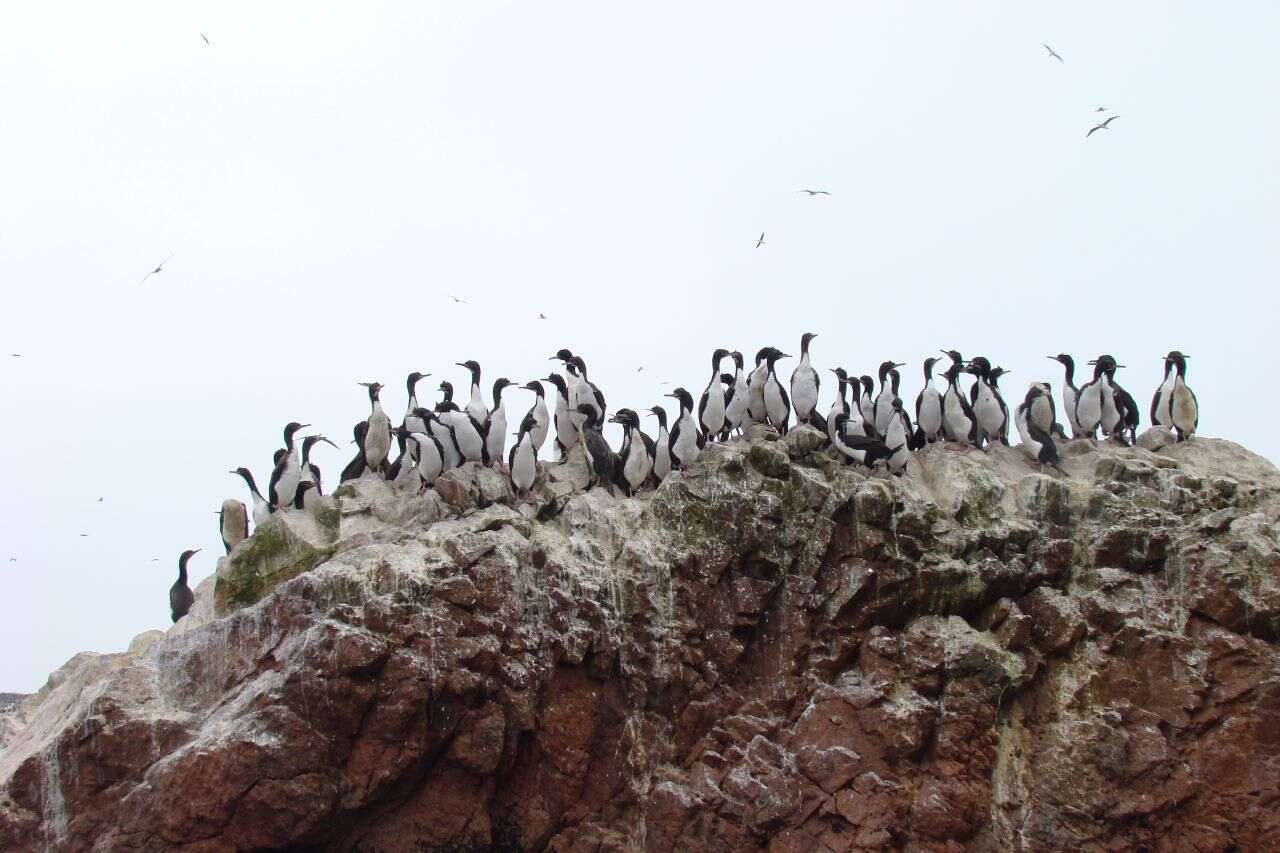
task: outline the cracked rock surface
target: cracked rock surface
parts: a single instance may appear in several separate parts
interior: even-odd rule
[[[477,469],[455,472],[432,494],[408,497],[366,478],[339,492],[317,517],[282,518],[273,539],[243,543],[198,590],[194,611],[167,632],[142,633],[125,653],[77,655],[0,720],[0,850],[236,850],[854,851],[1278,850],[1280,839],[1280,472],[1240,446],[1206,437],[1171,446],[1148,435],[1140,448],[1069,443],[1060,473],[1042,474],[1016,447],[975,454],[934,446],[915,454],[903,479],[843,468],[819,451],[820,437],[804,426],[781,440],[765,434],[709,448],[694,466],[637,500],[578,490],[580,459],[544,472],[530,501],[517,502],[501,477]]]

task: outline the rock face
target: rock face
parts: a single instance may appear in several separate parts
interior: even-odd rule
[[[1232,443],[1205,438],[1152,450],[1069,444],[1062,475],[1039,473],[1017,449],[994,447],[989,455],[929,447],[899,480],[841,468],[817,449],[820,439],[804,427],[779,441],[766,436],[711,447],[695,465],[641,500],[574,491],[573,463],[548,473],[531,503],[517,503],[492,471],[461,471],[427,497],[402,497],[367,479],[343,491],[313,520],[291,519],[271,543],[246,541],[197,592],[196,608],[169,632],[142,634],[124,654],[76,656],[0,722],[0,848],[79,850],[257,849],[656,851],[961,850],[1280,850],[1280,472]]]

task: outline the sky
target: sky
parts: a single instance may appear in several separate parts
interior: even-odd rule
[[[1169,349],[1186,351],[1205,435],[1226,437],[1280,460],[1272,374],[1280,265],[1280,117],[1273,105],[1280,74],[1280,7],[1273,3],[644,3],[45,3],[0,5],[0,589],[0,690],[31,691],[78,650],[120,651],[137,632],[169,625],[167,593],[183,548],[204,548],[192,561],[193,586],[222,552],[214,514],[225,497],[249,497],[229,469],[246,464],[265,482],[287,421],[309,422],[343,446],[316,453],[330,487],[350,455],[350,426],[368,413],[362,381],[381,380],[391,416],[403,414],[405,374],[430,371],[419,393],[432,400],[440,377],[465,386],[464,359],[519,382],[546,375],[560,346],[582,353],[612,408],[653,406],[675,382],[700,395],[714,348],[798,350],[800,333],[814,331],[814,365],[869,373],[885,358],[905,362],[902,397],[915,400],[923,357],[954,347],[1012,370],[1001,386],[1015,399],[1033,379],[1062,380],[1046,354],[1067,351],[1082,362],[1108,351],[1127,366],[1117,377],[1146,409]],[[532,395],[507,391],[513,428]],[[1110,129],[1084,136],[1098,116],[1115,114]],[[139,280],[170,254],[163,273]]]

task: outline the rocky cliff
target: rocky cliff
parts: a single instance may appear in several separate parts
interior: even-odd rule
[[[219,563],[218,578],[201,586],[194,612],[166,633],[142,634],[125,654],[79,654],[0,721],[0,848],[125,850],[295,848],[378,850],[736,851],[877,850],[1280,850],[1280,472],[1235,444],[1203,437],[1174,447],[1149,434],[1142,449],[1069,444],[1063,474],[1039,472],[1016,448],[968,453],[937,446],[917,454],[903,479],[842,468],[819,449],[820,436],[806,429],[717,446],[650,496],[629,500],[578,490],[581,465],[553,466],[527,502],[515,502],[501,477],[468,466],[425,497],[403,497],[368,479],[343,489],[320,513],[277,519]]]

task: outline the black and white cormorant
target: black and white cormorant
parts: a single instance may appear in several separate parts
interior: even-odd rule
[[[1009,410],[998,390],[997,381],[1000,374],[996,374],[993,380],[991,363],[986,357],[978,356],[969,361],[967,371],[975,376],[976,380],[970,389],[970,404],[984,433],[989,440],[998,440],[1004,445],[1008,446]]]
[[[720,365],[723,359],[729,356],[729,351],[719,347],[713,353],[711,363],[712,370],[710,379],[700,399],[698,409],[698,420],[705,438],[712,441],[723,431],[725,424],[725,412],[726,400],[720,372]]]
[[[944,433],[949,441],[970,445],[981,448],[985,441],[985,436],[969,402],[958,386],[958,379],[963,369],[962,363],[956,362],[953,358],[953,362],[943,374],[948,383],[943,395],[943,425]]]
[[[624,433],[623,443],[617,457],[615,472],[615,483],[623,488],[628,497],[634,495],[650,477],[653,467],[653,452],[640,428],[640,420],[638,414],[630,409],[622,408],[609,420],[622,426]]]
[[[503,390],[512,384],[506,377],[501,377],[494,382],[492,393],[493,397],[493,407],[483,425],[485,439],[486,451],[488,458],[495,463],[500,464],[504,456],[507,422],[505,403],[502,397]]]
[[[409,374],[406,380],[406,386],[408,397],[406,412],[401,424],[409,433],[418,432],[424,432],[426,428],[424,423],[413,414],[415,409],[419,408],[420,404],[416,395],[416,385],[422,379],[427,378],[430,374],[415,371]]]
[[[476,462],[487,465],[489,460],[484,440],[483,425],[470,415],[460,410],[452,400],[452,386],[446,382],[442,382],[439,389],[445,394],[445,399],[438,403],[435,408],[438,419],[451,430],[458,450],[463,461]]]
[[[1107,378],[1111,388],[1111,398],[1115,412],[1115,423],[1112,422],[1111,409],[1104,407],[1103,429],[1106,435],[1116,438],[1122,445],[1127,446],[1136,443],[1140,416],[1138,406],[1131,394],[1115,381],[1115,370],[1123,365],[1117,365],[1112,362],[1107,371]]]
[[[1190,357],[1174,349],[1164,359],[1165,379],[1154,395],[1151,407],[1151,419],[1153,424],[1173,428],[1176,432],[1178,441],[1184,441],[1193,435],[1198,427],[1198,400],[1185,381],[1187,368],[1186,359]]]
[[[764,385],[768,375],[768,369],[767,358],[773,347],[763,347],[756,353],[754,367],[747,378],[748,392],[748,421],[755,423],[767,423],[767,413],[764,398]]]
[[[269,482],[268,497],[274,509],[292,507],[302,475],[295,438],[296,432],[310,425],[291,422],[284,428],[285,452],[283,456],[279,456]]]
[[[578,414],[582,416],[577,419],[580,438],[586,452],[587,464],[590,475],[587,489],[600,485],[608,489],[614,481],[615,455],[602,434],[596,418],[596,406],[584,403],[578,407]]]
[[[172,619],[174,623],[189,613],[194,601],[194,595],[188,584],[188,562],[193,555],[197,553],[202,549],[185,550],[180,556],[178,565],[179,571],[177,580],[171,587],[169,595]]]
[[[545,398],[545,393],[541,382],[534,380],[524,384],[521,388],[532,391],[536,395],[534,403],[528,411],[526,417],[532,416],[534,420],[530,433],[535,451],[540,451],[545,442],[550,430],[550,417]]]
[[[442,449],[444,470],[450,470],[459,466],[464,461],[451,426],[437,417],[427,422],[428,432],[437,439]],[[446,381],[441,381],[439,388],[443,393],[443,401],[435,407],[435,412],[440,411],[441,404],[448,404],[456,409],[452,402],[453,388],[451,384]]]
[[[805,423],[825,431],[826,425],[817,413],[820,379],[818,373],[811,365],[809,349],[810,343],[818,334],[806,332],[801,336],[801,354],[799,363],[792,373],[790,380],[791,401],[796,413],[797,424]]]
[[[791,409],[790,398],[776,374],[776,363],[779,359],[792,357],[775,348],[770,348],[766,361],[767,372],[762,391],[764,400],[767,422],[784,435],[789,428]]]
[[[255,527],[262,525],[269,519],[273,510],[271,504],[260,492],[250,471],[244,467],[240,467],[229,472],[240,476],[246,483],[250,490],[253,503],[252,515]]]
[[[218,513],[220,533],[225,549],[228,554],[242,541],[248,537],[248,515],[244,503],[236,499],[225,499]]]
[[[916,446],[921,448],[924,444],[937,442],[943,438],[942,405],[942,394],[935,388],[933,378],[933,368],[939,359],[929,357],[923,362],[924,387],[917,397],[915,405],[916,419]]]
[[[735,365],[735,372],[726,394],[725,413],[725,424],[722,433],[722,440],[727,439],[732,431],[742,429],[748,417],[748,408],[750,400],[750,395],[747,378],[744,369],[744,360],[741,352],[734,351],[730,353]]]
[[[533,435],[533,431],[537,425],[533,412],[529,412],[520,424],[516,443],[512,446],[508,459],[508,468],[511,481],[518,495],[527,494],[534,484],[537,474],[537,448]]]
[[[356,423],[353,428],[354,441],[351,443],[357,445],[356,455],[344,468],[340,475],[340,484],[359,478],[366,469],[364,442],[368,428],[368,422],[363,420]]]
[[[893,401],[898,398],[900,375],[896,370],[904,364],[885,360],[878,368],[878,374],[880,390],[874,401],[873,408],[873,425],[876,435],[884,437],[893,415]]]
[[[677,387],[672,393],[664,395],[677,400],[679,404],[679,412],[671,430],[669,442],[672,469],[679,470],[694,462],[705,445],[705,441],[697,426],[692,413],[693,402],[691,394],[685,388]]]
[[[867,428],[874,431],[875,420],[874,395],[874,379],[869,375],[864,374],[857,378],[858,385],[854,385],[854,378],[850,377],[851,386],[856,398],[856,407]]]
[[[311,481],[315,486],[308,494],[308,502],[323,495],[321,473],[321,469],[310,460],[310,453],[316,443],[323,442],[337,449],[336,445],[330,440],[322,435],[312,435],[304,438],[302,444],[301,467],[301,476],[303,481]]]
[[[471,375],[469,400],[463,410],[480,424],[484,424],[488,418],[489,410],[484,401],[481,388],[481,366],[474,360],[467,360],[456,365],[466,368]]]
[[[838,383],[836,396],[826,418],[823,430],[832,444],[836,442],[835,433],[835,417],[842,414],[847,417],[850,411],[847,395],[849,380],[848,374],[843,368],[837,367],[829,370],[837,377]]]
[[[1014,416],[1015,427],[1019,435],[1023,449],[1039,464],[1049,466],[1061,471],[1059,452],[1050,431],[1043,428],[1045,413],[1052,410],[1052,397],[1048,383],[1036,382],[1031,384],[1023,401],[1017,406]]]
[[[911,422],[900,398],[895,397],[892,403],[891,417],[887,425],[883,440],[890,453],[886,460],[889,471],[896,475],[900,475],[905,471],[910,453],[913,431]]]
[[[659,421],[659,426],[655,440],[654,461],[652,472],[656,480],[660,483],[669,475],[673,468],[666,411],[661,406],[654,406],[649,411]]]
[[[1051,360],[1059,362],[1065,368],[1065,376],[1063,385],[1062,396],[1066,420],[1071,429],[1071,438],[1077,438],[1082,437],[1084,433],[1076,416],[1077,402],[1079,394],[1079,390],[1074,383],[1074,374],[1075,366],[1073,358],[1069,354],[1061,353],[1056,356],[1046,356]]]
[[[554,387],[556,395],[554,407],[555,447],[558,453],[558,461],[562,462],[566,460],[570,449],[577,444],[579,437],[573,415],[569,405],[569,390],[565,379],[558,374],[552,373],[545,378]]]
[[[437,433],[442,434],[453,456],[460,456],[454,443],[452,430],[440,423],[434,412],[420,407],[414,412],[427,426],[427,430],[419,433],[411,433],[409,439],[415,443],[419,478],[424,488],[433,485],[442,472],[447,470],[446,462],[450,455],[441,439],[437,437]]]
[[[310,481],[304,480],[299,485],[295,499],[294,508],[300,510],[304,510],[307,504],[306,496],[310,494],[314,490],[315,484]]]
[[[387,458],[391,445],[391,423],[380,402],[380,391],[383,386],[377,382],[368,383],[362,382],[358,384],[367,387],[371,406],[371,413],[367,419],[368,427],[363,445],[365,452],[366,465],[372,472],[381,474],[385,472]]]

